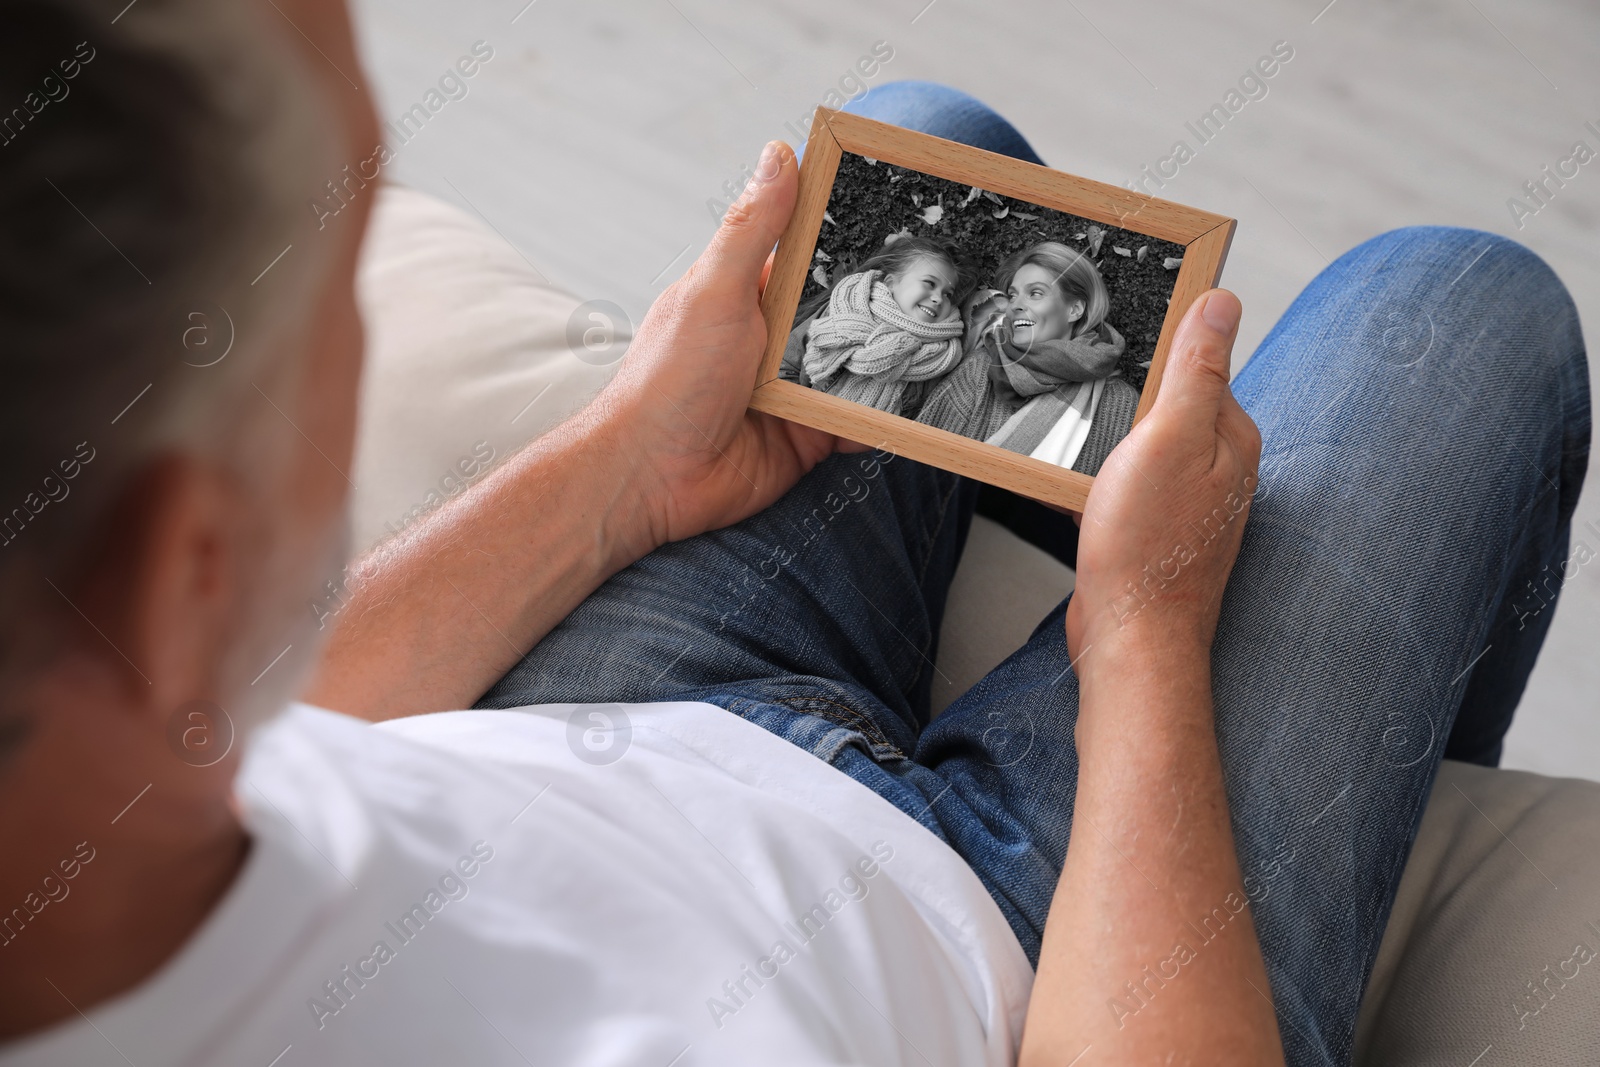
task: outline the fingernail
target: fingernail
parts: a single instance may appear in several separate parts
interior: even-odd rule
[[[1222,333],[1230,333],[1239,321],[1241,306],[1237,298],[1226,292],[1220,291],[1209,294],[1201,311],[1202,319],[1212,328]]]
[[[771,141],[766,144],[758,162],[755,173],[757,178],[764,182],[769,181],[776,177],[781,167],[779,149],[779,142]]]

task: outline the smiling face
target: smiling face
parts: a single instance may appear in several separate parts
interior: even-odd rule
[[[957,281],[955,268],[947,261],[936,256],[924,255],[915,259],[901,271],[886,276],[885,281],[900,310],[918,321],[930,322],[947,320],[956,314],[955,293]]]
[[[1080,297],[1069,298],[1064,295],[1047,268],[1030,262],[1018,269],[1007,290],[1008,309],[1007,316],[1012,332],[1013,343],[1023,347],[1042,341],[1063,339],[1070,336],[1074,325],[1085,314],[1086,302]]]

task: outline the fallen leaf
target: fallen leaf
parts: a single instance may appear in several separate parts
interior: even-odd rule
[[[1078,240],[1083,240],[1087,237],[1085,233],[1078,233],[1073,235],[1073,239]]]
[[[1147,257],[1148,249],[1148,245],[1143,245],[1137,250],[1136,257],[1136,261],[1139,263],[1143,263]]]
[[[941,220],[944,210],[940,204],[937,204],[926,207],[921,214],[922,220],[929,225],[935,225]]]
[[[1125,257],[1130,257],[1133,253],[1129,249],[1119,246],[1113,246],[1112,251],[1118,255]]]
[[[823,262],[831,262],[832,257],[821,248],[817,248],[814,252],[814,258]]]
[[[1152,364],[1153,360],[1148,360],[1137,363],[1136,366],[1143,368],[1149,368]]]
[[[878,160],[868,157],[862,157],[867,164],[870,165],[877,166]]]
[[[990,191],[984,190],[982,195],[996,204],[1002,204],[1003,202],[1000,196]]]
[[[831,215],[831,213],[825,210],[823,218],[827,222],[831,224],[838,225]]]
[[[979,197],[982,191],[978,187],[973,186],[960,206],[964,207],[970,204]]]
[[[902,230],[887,236],[884,242],[885,246],[890,245],[902,239],[912,236],[908,228],[902,228]]]
[[[912,193],[912,199],[914,206],[920,206],[922,202],[922,195],[919,193]]]
[[[1106,234],[1105,230],[1097,226],[1090,226],[1087,232],[1088,243],[1091,256],[1098,255],[1104,238]]]
[[[1031,221],[1037,220],[1039,216],[1035,214],[1032,214],[1018,211],[1020,212],[1014,212],[1011,217],[1022,220]]]
[[[1000,206],[992,209],[993,218],[1000,219],[1006,218],[1010,211],[1009,206],[1005,205]]]
[[[1182,257],[1166,257],[1163,261],[1163,265],[1164,269],[1171,270],[1178,268],[1182,262]]]
[[[814,268],[812,272],[812,277],[820,287],[827,288],[829,285],[827,274],[822,265],[818,264]]]

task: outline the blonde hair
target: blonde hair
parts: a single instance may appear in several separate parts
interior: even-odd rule
[[[958,306],[975,288],[976,274],[971,258],[953,241],[929,237],[908,236],[888,240],[875,252],[847,273],[852,275],[869,270],[881,270],[886,277],[897,275],[907,269],[918,259],[926,257],[946,263],[956,275],[954,303]],[[823,289],[801,304],[795,316],[796,325],[815,314],[828,304],[832,289]]]
[[[1060,242],[1046,241],[1030,246],[1008,258],[1002,265],[995,279],[995,286],[1003,292],[1008,290],[1016,273],[1025,265],[1036,265],[1049,272],[1056,287],[1067,300],[1081,299],[1085,305],[1085,313],[1073,326],[1071,337],[1076,338],[1097,329],[1105,320],[1109,311],[1109,295],[1099,271],[1088,257]]]

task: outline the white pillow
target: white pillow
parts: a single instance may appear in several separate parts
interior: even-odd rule
[[[588,308],[568,331],[581,300],[540,279],[518,251],[474,217],[424,193],[401,186],[384,186],[378,194],[358,276],[358,296],[367,331],[366,357],[352,483],[352,548],[359,555],[471,483],[497,462],[580,407],[608,380],[632,332],[630,323],[611,314],[611,337]],[[579,344],[569,344],[569,332],[576,332]],[[587,330],[591,349],[581,340]]]

